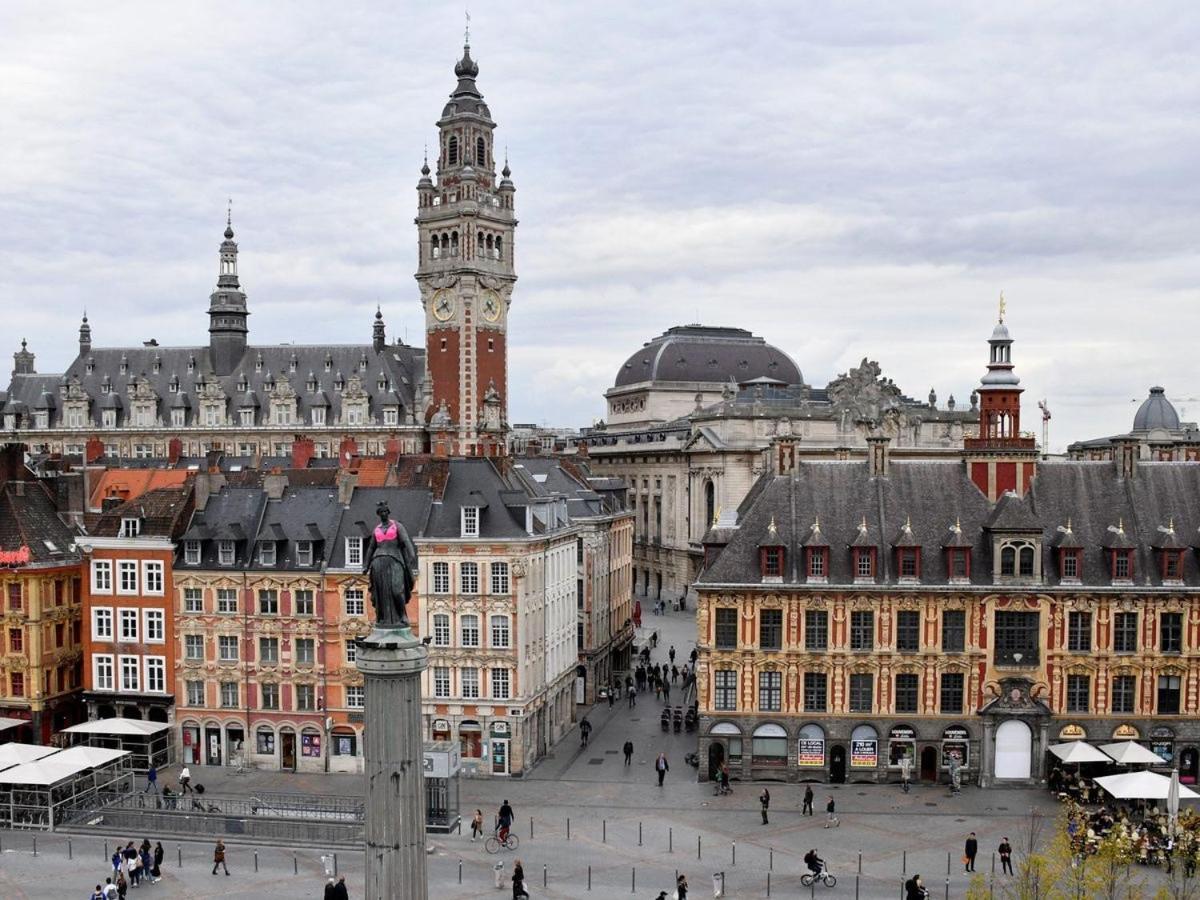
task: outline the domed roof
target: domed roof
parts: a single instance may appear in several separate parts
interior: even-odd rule
[[[1166,397],[1164,388],[1160,386],[1150,387],[1150,395],[1139,408],[1135,416],[1132,430],[1136,432],[1163,429],[1171,431],[1180,429],[1180,420],[1174,407]]]
[[[700,382],[725,383],[731,380],[742,383],[765,377],[787,384],[803,384],[803,377],[795,362],[785,353],[744,329],[687,325],[674,327],[649,342],[628,358],[617,374],[614,387],[621,387],[644,382],[675,383]]]

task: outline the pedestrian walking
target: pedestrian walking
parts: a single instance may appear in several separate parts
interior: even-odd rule
[[[190,785],[191,779],[190,767],[184,766],[180,773],[179,780],[181,794],[187,794],[191,789]]]
[[[119,900],[125,900],[130,883],[123,872],[118,877],[115,886],[114,896]]]
[[[615,703],[615,698],[618,688],[617,684],[614,682],[609,688],[607,692],[607,697],[609,708],[612,709]]]
[[[903,791],[907,794],[910,790],[910,782],[912,766],[912,759],[906,755],[900,760],[900,771]]]
[[[978,851],[978,843],[975,832],[970,832],[966,840],[964,847],[964,872],[975,872],[975,861]]]
[[[923,885],[920,874],[915,874],[905,884],[905,900],[924,900],[929,896],[927,890]]]
[[[826,828],[840,826],[840,821],[836,815],[835,808],[835,802],[833,796],[827,798],[826,808],[827,820],[824,826]]]
[[[656,674],[652,678],[656,701],[662,700],[662,685]]]
[[[345,875],[339,877],[334,890],[334,900],[348,900],[348,890],[345,883]]]
[[[154,882],[161,880],[161,866],[164,860],[165,854],[161,841],[155,843],[153,854],[153,863],[151,872]]]
[[[633,709],[636,705],[636,696],[637,692],[634,686],[631,684],[628,688],[628,708]]]
[[[473,842],[482,837],[483,823],[483,815],[481,809],[476,809],[471,821],[472,841]]]
[[[759,797],[762,822],[763,826],[768,824],[768,812],[770,801],[770,796],[769,791],[765,786]]]
[[[669,769],[669,764],[665,753],[660,751],[655,763],[655,768],[657,772],[658,786],[663,787],[665,777]]]
[[[1002,874],[1014,875],[1011,862],[1012,852],[1012,848],[1008,838],[1004,836],[998,848],[998,851],[1002,865]]]
[[[668,653],[669,661],[673,664],[675,660],[676,652],[674,645],[672,644],[669,649]]]
[[[670,701],[670,682],[664,677],[661,682],[661,686],[664,702],[669,703]]]
[[[694,668],[698,658],[698,650],[695,648],[693,648],[689,656],[692,667]]]
[[[680,900],[686,900],[688,891],[688,883],[685,874],[681,874],[677,877],[676,890],[676,897]]]
[[[97,884],[92,894],[90,895],[89,900],[105,900],[103,890],[100,884]]]
[[[334,900],[336,887],[335,884],[335,880],[331,877],[329,877],[324,888],[323,900]]]
[[[624,763],[626,767],[631,766],[631,761],[634,750],[634,747],[632,741],[628,740],[623,744]]]
[[[814,794],[811,785],[807,785],[805,791],[803,798],[802,815],[814,816]]]
[[[158,794],[157,777],[157,770],[155,765],[151,764],[147,772],[147,782],[143,792],[152,791]]]
[[[524,888],[524,873],[522,861],[517,858],[514,862],[512,878],[512,894],[513,900],[517,900],[522,897],[527,898],[530,896]]]
[[[583,747],[587,747],[589,742],[590,734],[592,730],[592,725],[585,716],[580,723],[581,742]]]
[[[222,840],[218,839],[214,849],[212,875],[218,874],[218,867],[222,868],[227,876],[230,874],[226,863],[226,849]]]
[[[677,684],[679,679],[680,670],[674,663],[671,667],[671,684]]]

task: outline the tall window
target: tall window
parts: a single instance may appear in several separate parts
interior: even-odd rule
[[[111,608],[95,607],[93,611],[92,636],[94,640],[109,641],[113,639],[113,612]]]
[[[1066,708],[1068,712],[1086,713],[1089,709],[1090,703],[1090,676],[1083,674],[1069,674],[1067,678],[1066,693]]]
[[[313,616],[315,612],[314,593],[312,589],[299,589],[294,592],[295,611],[295,615],[300,616]]]
[[[184,601],[184,613],[203,613],[203,597],[201,588],[190,587],[184,589],[183,593]]]
[[[874,612],[870,610],[853,610],[851,614],[850,631],[850,650],[855,651],[869,651],[874,649]]]
[[[479,670],[474,668],[464,668],[460,670],[461,693],[464,698],[471,699],[478,699],[480,694]]]
[[[260,662],[264,664],[273,664],[278,662],[278,654],[279,644],[277,638],[269,637],[261,637],[259,640],[259,652]]]
[[[91,567],[91,589],[93,593],[112,593],[112,562],[107,560],[94,560]]]
[[[476,140],[476,154],[475,163],[477,168],[481,168],[486,167],[486,157],[485,142],[483,137],[478,137]]]
[[[509,566],[507,562],[492,562],[490,569],[491,577],[490,592],[494,595],[507,595],[510,591]]]
[[[1180,694],[1181,680],[1179,676],[1167,675],[1159,675],[1157,685],[1157,713],[1161,715],[1173,715],[1180,713]]]
[[[352,709],[362,709],[365,705],[365,690],[363,686],[355,686],[351,685],[346,687],[345,691],[346,703],[347,708]]]
[[[184,648],[185,652],[184,656],[185,660],[196,661],[202,661],[204,658],[204,639],[202,635],[196,634],[189,634],[184,636]]]
[[[260,683],[261,708],[267,710],[278,710],[280,707],[279,692],[279,685],[275,683]]]
[[[860,579],[868,580],[874,578],[874,564],[875,560],[874,555],[870,548],[855,548],[853,553],[854,557],[855,578]]]
[[[435,698],[446,698],[450,697],[450,669],[446,667],[437,666],[433,668],[433,689]]]
[[[220,682],[220,704],[222,708],[236,708],[239,704],[239,686],[237,682]]]
[[[782,645],[782,610],[774,609],[760,609],[760,622],[759,641],[760,649],[767,650],[779,650]]]
[[[1118,653],[1136,653],[1138,648],[1138,612],[1119,612],[1114,615],[1114,651]]]
[[[450,615],[442,613],[433,614],[433,642],[435,646],[450,646]]]
[[[221,662],[235,662],[239,659],[238,644],[238,636],[219,635],[218,638],[218,657]]]
[[[433,585],[433,594],[450,594],[450,567],[448,562],[442,561],[432,563]]]
[[[235,614],[238,610],[237,588],[219,588],[216,590],[217,608],[218,614]]]
[[[306,567],[313,565],[313,556],[314,554],[312,541],[296,541],[296,561],[298,566]]]
[[[947,653],[962,653],[965,648],[965,610],[944,610],[942,616],[942,652]]]
[[[165,693],[166,657],[156,656],[145,657],[145,691],[153,693]]]
[[[478,647],[480,643],[479,616],[472,614],[461,616],[460,622],[461,642],[461,646],[466,647]]]
[[[954,672],[943,672],[940,677],[940,697],[939,708],[941,713],[947,715],[957,715],[962,713],[964,700],[964,677],[962,673]]]
[[[156,561],[146,561],[143,566],[144,588],[145,593],[155,595],[162,595],[164,591],[164,563]]]
[[[915,652],[919,650],[920,636],[920,612],[911,610],[897,611],[896,628],[896,647],[899,652]]]
[[[205,693],[204,689],[205,685],[203,681],[194,681],[188,680],[186,684],[187,705],[193,707],[200,707],[205,705]]]
[[[782,673],[775,671],[764,671],[759,673],[759,710],[765,712],[777,712],[781,710],[781,697]]]
[[[1136,684],[1136,675],[1118,675],[1113,677],[1112,688],[1112,713],[1135,713]]]
[[[509,699],[510,695],[510,674],[508,670],[495,668],[490,670],[491,678],[491,694],[493,699]]]
[[[490,620],[491,640],[491,647],[498,649],[508,648],[510,645],[510,623],[508,615],[493,615]]]
[[[315,640],[311,638],[298,638],[295,642],[295,657],[297,665],[312,665],[315,661]]]
[[[120,641],[134,642],[138,641],[139,628],[138,627],[138,609],[121,609],[119,612],[119,620],[120,626],[119,637]]]
[[[94,686],[97,691],[112,691],[114,687],[114,663],[112,655],[94,655],[93,659],[94,671]]]
[[[897,713],[917,713],[919,706],[919,675],[912,673],[897,673],[895,680],[895,708]]]
[[[260,589],[258,593],[259,603],[259,615],[277,615],[279,611],[277,590],[272,589]]]
[[[307,684],[297,684],[295,687],[295,703],[297,711],[311,711],[315,709],[315,690],[313,685]]]
[[[803,683],[804,708],[806,712],[825,712],[827,708],[828,693],[827,688],[827,675],[823,672],[805,672]]]
[[[828,649],[828,613],[823,610],[805,610],[805,649],[810,652],[820,652]]]
[[[1160,651],[1166,653],[1178,653],[1183,651],[1183,613],[1171,612],[1163,612],[1160,618]]]
[[[906,579],[914,579],[919,577],[919,549],[914,547],[901,547],[898,552],[899,568],[900,577]]]
[[[460,591],[464,594],[477,594],[479,591],[479,585],[478,564],[474,562],[464,562],[460,564]]]
[[[231,540],[222,540],[218,542],[218,563],[222,566],[233,566],[235,559],[235,542]]]
[[[144,640],[150,643],[162,643],[165,639],[165,614],[163,610],[145,610],[143,623],[144,629]]]
[[[461,537],[477,537],[479,534],[479,508],[467,506],[462,508],[461,517]]]
[[[849,681],[849,708],[850,712],[869,713],[873,710],[873,676],[869,673],[851,673]]]
[[[1061,570],[1063,579],[1079,579],[1079,558],[1077,552],[1073,550],[1063,550],[1061,558]]]
[[[124,692],[138,692],[140,683],[139,672],[139,656],[120,656],[120,690]]]
[[[119,561],[117,566],[118,572],[118,593],[125,594],[136,594],[138,591],[138,586],[137,563],[133,561]]]
[[[995,662],[1002,665],[1012,665],[1031,666],[1037,664],[1039,657],[1039,612],[999,611],[995,612]]]
[[[363,537],[347,537],[345,544],[346,566],[360,568],[363,564],[362,560],[363,542]]]
[[[1070,611],[1068,617],[1067,650],[1073,652],[1091,652],[1091,629],[1092,617],[1089,611]]]
[[[715,648],[720,649],[733,649],[737,647],[738,627],[738,610],[733,608],[724,608],[718,607],[715,611]]]
[[[765,578],[776,578],[781,577],[783,564],[783,547],[769,546],[761,548],[762,560],[762,576]]]
[[[737,709],[737,672],[733,670],[715,670],[714,675],[714,709],[730,711]]]
[[[453,166],[458,164],[459,158],[459,146],[457,136],[451,135],[448,140],[447,153],[448,165]]]
[[[360,588],[346,588],[344,595],[346,615],[351,616],[363,616],[365,613],[364,600],[364,591]]]

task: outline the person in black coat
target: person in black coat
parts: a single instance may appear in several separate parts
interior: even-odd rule
[[[348,890],[345,883],[345,876],[340,876],[337,883],[334,888],[333,900],[348,900]]]
[[[512,879],[512,894],[513,900],[518,900],[519,897],[529,898],[529,894],[524,890],[524,873],[522,863],[520,859],[516,859],[514,863]]]
[[[965,842],[964,851],[965,859],[966,857],[964,872],[975,872],[975,861],[978,851],[978,844],[975,832],[971,832]]]

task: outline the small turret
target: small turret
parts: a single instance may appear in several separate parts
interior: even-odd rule
[[[386,346],[386,335],[385,326],[380,308],[377,305],[377,310],[375,315],[372,334],[373,338],[372,342],[375,353],[382,353]]]
[[[92,343],[91,332],[86,310],[83,315],[81,325],[79,331],[79,345],[80,357],[84,356],[90,352]]]
[[[21,341],[21,348],[18,352],[14,353],[14,364],[13,375],[22,374],[36,374],[35,365],[35,354],[27,350],[27,343],[24,337]]]
[[[227,227],[219,250],[220,267],[216,290],[210,295],[210,351],[213,370],[217,375],[226,375],[232,372],[245,353],[248,330],[247,322],[248,312],[245,293],[241,290],[237,269],[238,246],[234,241],[230,210],[227,216]]]

